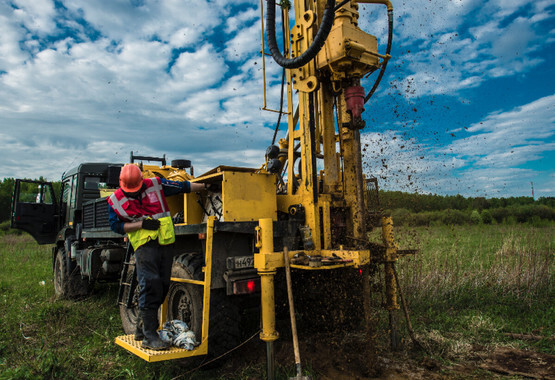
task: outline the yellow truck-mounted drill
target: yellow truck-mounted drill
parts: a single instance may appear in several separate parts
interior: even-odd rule
[[[52,253],[56,294],[69,297],[87,293],[94,281],[120,278],[120,289],[118,299],[125,335],[116,338],[116,343],[147,361],[161,361],[224,352],[238,343],[241,300],[253,300],[253,293],[261,311],[261,339],[267,343],[268,377],[273,378],[273,343],[277,341],[274,278],[289,260],[298,272],[337,272],[339,276],[354,268],[363,275],[362,288],[352,290],[363,295],[357,312],[366,318],[370,314],[368,273],[371,265],[383,264],[387,310],[398,310],[395,261],[406,252],[399,251],[394,241],[392,220],[370,210],[370,195],[377,194],[377,182],[363,176],[360,134],[365,125],[362,115],[364,105],[376,90],[390,58],[394,10],[389,0],[295,0],[292,5],[287,1],[266,0],[266,26],[262,25],[262,56],[265,63],[265,34],[271,56],[283,68],[287,108],[274,111],[287,118],[287,133],[275,145],[278,129],[259,169],[221,166],[195,177],[189,160],[175,160],[168,166],[165,158],[131,156],[131,162],[139,163],[145,178],[156,176],[163,178],[211,184],[216,192],[168,197],[176,232],[175,254],[170,291],[161,311],[162,321],[176,319],[184,320],[195,333],[201,345],[190,351],[174,348],[164,351],[152,351],[141,348],[132,336],[137,318],[137,286],[132,248],[119,236],[109,230],[105,197],[115,190],[121,164],[90,163],[81,165],[62,177],[62,193],[56,202],[51,184],[17,182],[13,203],[12,226],[27,230],[41,243],[55,243]],[[385,54],[378,53],[377,38],[359,29],[359,4],[381,4],[388,19],[388,38]],[[374,225],[382,228],[383,244],[369,243],[367,233]],[[276,10],[281,13],[283,42],[281,52],[276,39]],[[377,79],[367,92],[361,85],[362,78],[375,72]],[[24,199],[22,192],[31,188],[39,190],[35,200]],[[290,12],[294,12],[294,26],[289,26]],[[144,164],[158,159],[160,165]]]

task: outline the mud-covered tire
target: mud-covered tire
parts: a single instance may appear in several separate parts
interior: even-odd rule
[[[209,357],[216,357],[236,347],[240,341],[240,314],[238,305],[231,300],[225,293],[225,289],[212,289],[211,294],[209,329]],[[200,285],[172,282],[168,295],[168,320],[177,319],[186,322],[200,342],[202,335],[203,287]],[[172,272],[172,277],[199,280],[203,279],[201,255],[191,254],[181,256],[173,263]]]
[[[122,302],[125,304],[119,306],[120,311],[120,315],[122,322],[122,326],[126,334],[134,334],[136,329],[136,325],[138,320],[139,314],[138,300],[139,298],[139,284],[133,290],[132,304],[129,308],[125,305],[130,289],[129,287],[126,287],[123,292]],[[134,276],[133,270],[135,263],[135,257],[131,257],[129,269],[127,273],[127,277],[125,280],[126,283],[131,284]]]
[[[93,285],[89,283],[88,278],[82,278],[80,274],[79,267],[77,266],[70,272],[64,247],[57,247],[54,262],[53,278],[55,294],[58,299],[75,299],[87,296],[91,293]]]

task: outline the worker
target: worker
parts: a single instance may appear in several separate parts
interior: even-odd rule
[[[113,231],[120,234],[127,234],[135,253],[136,270],[139,288],[139,317],[135,334],[135,340],[142,340],[142,347],[154,350],[164,350],[170,346],[161,340],[157,332],[159,324],[158,317],[158,309],[163,302],[169,289],[173,256],[170,246],[175,240],[173,224],[165,197],[182,193],[197,192],[208,188],[206,184],[171,181],[157,177],[144,179],[138,166],[134,164],[127,164],[121,170],[119,179],[120,187],[108,198],[110,226]]]

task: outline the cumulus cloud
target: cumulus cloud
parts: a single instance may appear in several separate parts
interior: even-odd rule
[[[261,115],[261,72],[256,70],[260,40],[259,34],[248,44],[250,37],[242,27],[260,25],[256,1],[217,2],[195,1],[137,1],[125,3],[108,1],[91,2],[79,0],[65,3],[19,0],[9,5],[0,3],[0,43],[0,100],[2,145],[6,147],[1,155],[2,159],[27,161],[26,176],[50,175],[55,171],[60,172],[71,163],[108,160],[125,161],[131,149],[150,155],[166,154],[179,158],[190,153],[206,166],[218,164],[216,157],[227,157],[227,163],[259,166],[269,134],[264,126],[267,117]],[[231,50],[222,51],[223,40],[230,41],[228,46],[241,55],[242,65],[236,65]],[[14,176],[13,166],[5,166],[0,176]],[[184,8],[196,17],[184,17]]]
[[[455,141],[446,147],[443,151],[453,151],[462,156],[475,160],[478,166],[498,166],[505,167],[520,164],[540,158],[542,153],[554,149],[555,143],[546,143],[555,133],[555,95],[550,95],[539,99],[533,102],[505,112],[498,111],[490,114],[483,120],[468,127],[467,131],[470,136]]]
[[[254,21],[258,20],[260,15],[260,11],[254,8],[250,8],[245,11],[231,17],[227,18],[226,23],[226,32],[230,33],[235,32],[239,30],[244,28],[245,26],[250,24]]]
[[[363,150],[363,169],[366,175],[376,177],[381,180],[381,189],[423,193],[452,192],[456,190],[458,180],[453,177],[453,173],[465,165],[465,161],[460,158],[448,156],[440,152],[434,150],[433,146],[421,143],[416,138],[408,138],[402,131],[390,130],[382,133],[374,132],[366,133],[361,135],[361,143]]]
[[[435,150],[439,153],[447,154],[465,163],[458,174],[465,186],[475,192],[479,192],[491,196],[505,195],[512,192],[517,192],[521,194],[528,194],[530,181],[546,184],[546,179],[542,171],[532,169],[528,167],[531,162],[548,160],[549,154],[555,150],[555,144],[552,139],[555,134],[555,95],[550,95],[536,100],[532,102],[504,112],[499,111],[491,113],[483,120],[468,127],[466,131],[468,137],[457,139],[444,148]],[[549,191],[541,192],[537,194],[550,195]]]
[[[53,18],[55,15],[54,3],[50,0],[15,0],[14,4],[16,8],[13,11],[13,16],[16,20],[20,21],[29,32],[32,33],[43,36],[53,32],[57,27]]]
[[[226,43],[226,48],[225,50],[227,58],[231,61],[243,61],[252,54],[261,50],[261,43],[260,24],[255,24],[247,28],[240,30],[234,38]]]
[[[531,181],[540,184],[535,194],[546,196],[552,193],[553,183],[553,174],[546,180],[544,172],[527,167],[530,162],[548,160],[549,154],[555,150],[555,144],[552,138],[555,134],[555,95],[550,95],[507,111],[492,112],[481,121],[456,131],[460,138],[456,138],[448,145],[441,147],[406,136],[402,131],[392,129],[380,133],[376,132],[366,133],[360,137],[363,148],[363,166],[366,174],[377,177],[382,180],[381,188],[414,192],[460,194],[471,196],[508,196],[508,194],[529,194]]]
[[[461,90],[472,88],[491,78],[511,76],[527,72],[542,63],[544,59],[533,54],[545,43],[545,33],[549,31],[549,20],[553,21],[554,15],[545,2],[532,5],[524,2],[490,0],[484,3],[472,0],[464,1],[427,1],[423,0],[399,5],[397,12],[400,20],[397,24],[395,40],[407,49],[395,60],[403,62],[405,75],[398,75],[395,81],[399,87],[415,89],[406,93],[409,98],[426,95],[456,95]],[[414,47],[414,39],[422,40],[418,48]],[[469,20],[476,20],[472,24]]]

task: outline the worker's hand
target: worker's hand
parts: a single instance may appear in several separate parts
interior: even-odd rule
[[[146,219],[142,221],[142,228],[148,230],[157,230],[160,226],[160,222],[159,220],[151,219]]]

